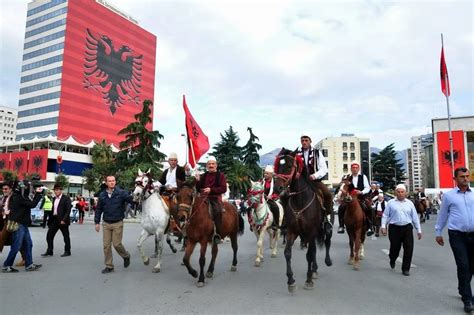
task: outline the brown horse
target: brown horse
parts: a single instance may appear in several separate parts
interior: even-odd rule
[[[416,210],[420,217],[420,223],[424,223],[425,221],[425,216],[427,207],[427,203],[426,199],[417,199],[419,198],[415,199],[415,206]]]
[[[352,182],[345,177],[339,186],[338,198],[344,205],[346,207],[344,216],[344,220],[349,238],[350,252],[350,256],[348,264],[352,264],[355,270],[359,270],[360,266],[360,261],[363,257],[363,245],[365,240],[366,230],[367,230],[365,214],[358,199],[357,191]]]
[[[176,201],[178,205],[178,219],[181,224],[181,228],[186,238],[186,243],[185,254],[183,258],[183,262],[189,272],[194,278],[198,277],[198,273],[190,264],[190,258],[197,243],[200,243],[200,260],[199,258],[200,271],[197,286],[203,288],[205,279],[204,275],[205,257],[208,243],[212,241],[212,237],[214,232],[214,224],[209,211],[209,202],[207,196],[198,194],[195,187],[195,182],[184,184],[176,195]],[[224,202],[223,205],[224,210],[222,214],[222,237],[230,237],[233,254],[233,258],[231,271],[236,271],[238,246],[237,241],[237,235],[244,233],[244,222],[234,206],[228,202]],[[205,277],[212,278],[216,259],[218,251],[218,246],[212,242],[212,257]]]
[[[296,290],[295,282],[291,265],[292,247],[295,241],[298,236],[308,244],[306,256],[307,262],[307,275],[304,289],[313,289],[314,285],[313,281],[316,277],[318,268],[316,260],[316,240],[321,248],[324,242],[326,245],[326,265],[331,266],[332,262],[329,255],[330,242],[330,238],[332,231],[323,219],[322,201],[313,190],[309,186],[309,180],[301,158],[297,155],[297,151],[292,151],[282,148],[275,160],[275,174],[276,178],[274,186],[275,191],[279,192],[284,191],[280,198],[284,208],[284,216],[287,228],[286,245],[284,252],[287,268],[287,283],[289,292],[292,293]]]

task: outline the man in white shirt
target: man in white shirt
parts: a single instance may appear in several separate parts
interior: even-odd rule
[[[413,226],[417,231],[417,236],[419,241],[422,237],[422,233],[419,218],[414,205],[410,200],[406,198],[406,193],[407,194],[405,185],[401,184],[396,186],[396,197],[388,202],[383,213],[382,219],[381,232],[384,236],[387,234],[387,224],[389,224],[389,229],[388,231],[390,243],[390,250],[389,254],[390,262],[390,266],[393,270],[395,267],[395,262],[398,257],[402,244],[403,246],[403,251],[402,274],[408,277],[412,259],[414,243],[413,236]]]
[[[161,185],[160,188],[160,193],[167,191],[176,191],[185,181],[186,171],[184,167],[178,165],[178,158],[176,153],[171,152],[168,157],[169,168],[164,171],[160,177],[159,181]]]

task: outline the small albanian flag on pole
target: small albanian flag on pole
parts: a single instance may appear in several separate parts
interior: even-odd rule
[[[450,89],[448,73],[444,55],[444,47],[442,46],[441,56],[440,67],[441,87],[442,92],[443,92],[446,97],[450,96]]]

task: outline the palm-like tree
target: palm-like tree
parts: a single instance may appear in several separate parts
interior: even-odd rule
[[[101,165],[110,163],[113,159],[114,158],[113,153],[111,146],[106,143],[104,139],[99,143],[94,145],[91,151],[92,156],[92,160],[94,164],[101,164]]]
[[[251,172],[248,167],[239,161],[235,161],[230,167],[226,174],[227,181],[230,187],[230,194],[231,198],[239,197],[241,194],[245,195],[250,186],[250,182],[249,180]]]

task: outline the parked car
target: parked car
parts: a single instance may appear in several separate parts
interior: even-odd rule
[[[43,198],[42,198],[35,207],[31,209],[31,224],[34,225],[41,225],[43,222],[44,213],[42,209],[40,207],[43,200]]]

